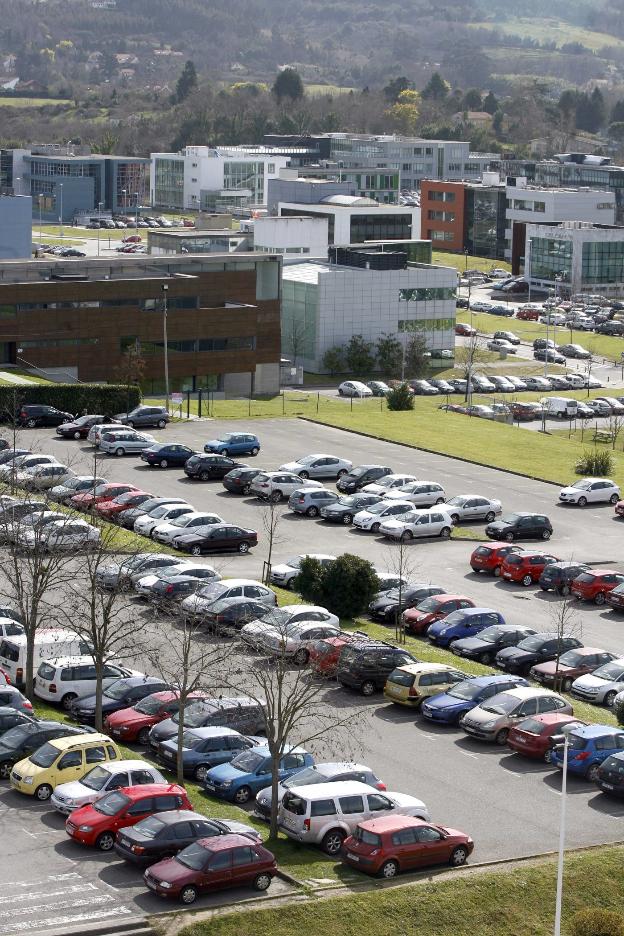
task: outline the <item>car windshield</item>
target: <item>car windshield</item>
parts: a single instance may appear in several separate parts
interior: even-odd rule
[[[300,458],[296,460],[296,464],[305,465],[309,465],[316,461],[317,456],[313,455],[309,455]]]
[[[427,612],[431,612],[437,610],[440,606],[438,601],[436,601],[435,597],[432,596],[427,598],[420,602],[417,606],[417,611]],[[398,599],[398,588],[396,591]]]
[[[282,783],[285,788],[290,788],[295,786],[310,785],[326,782],[327,777],[313,767],[307,767],[300,771]]]
[[[289,612],[282,609],[274,608],[266,611],[259,619],[265,624],[267,624],[276,629],[280,629],[290,622],[292,612]]]
[[[583,654],[577,650],[569,650],[560,657],[560,664],[565,666],[574,667],[581,665],[584,659]]]
[[[189,523],[191,518],[189,514],[183,514],[178,517],[170,521],[171,525],[177,527],[184,527]]]
[[[217,441],[226,443],[231,441],[233,439],[233,435],[229,433],[226,433],[222,435],[217,437]]]
[[[184,711],[183,723],[185,727],[193,728],[194,727],[202,727],[205,721],[212,711],[212,707],[203,706],[200,702],[200,705],[191,706]],[[174,715],[173,720],[175,721],[180,720]]]
[[[495,643],[502,635],[504,632],[498,627],[494,626],[485,629],[478,634],[478,639],[483,641],[487,643]]]
[[[303,558],[304,557],[298,556],[296,557],[287,559],[285,564],[291,568],[299,569]]]
[[[244,773],[252,773],[262,764],[265,759],[265,756],[254,751],[244,751],[239,754],[230,762],[232,767]]]
[[[458,684],[448,690],[448,695],[457,699],[470,701],[477,697],[482,690],[482,686],[474,685],[472,681],[467,681]]]
[[[193,750],[203,743],[204,739],[190,731],[184,731],[182,738],[182,746],[187,749]]]
[[[605,680],[616,681],[620,679],[624,674],[624,664],[614,661],[614,662],[606,664],[596,669],[591,675]]]
[[[123,794],[118,791],[114,791],[104,796],[93,804],[93,808],[98,812],[107,816],[113,816],[122,810],[130,801],[129,797]]]
[[[158,519],[166,515],[167,512],[171,509],[170,505],[162,505],[156,508],[148,514],[152,519]]]
[[[102,483],[98,485],[97,485],[94,490],[94,494],[98,496],[103,494],[107,492],[108,487],[108,483]]]
[[[529,651],[537,651],[544,645],[544,638],[538,635],[534,636],[530,636],[525,638],[517,645],[519,649]]]
[[[464,502],[467,499],[461,496],[456,496],[447,501],[447,505],[459,506],[463,506]]]
[[[101,766],[96,766],[83,777],[81,781],[82,784],[90,789],[98,791],[102,789],[110,778],[111,774],[106,769]]]
[[[121,700],[130,686],[128,679],[117,679],[107,687],[104,693],[105,696],[116,701]]]
[[[507,524],[514,524],[519,520],[519,515],[514,513],[509,513],[511,514],[506,514],[501,518],[501,522]]]
[[[163,701],[153,696],[148,696],[140,701],[134,706],[134,710],[139,713],[149,715],[157,714],[160,710],[163,704]]]
[[[0,747],[9,748],[17,748],[32,734],[38,730],[38,726],[34,723],[28,723],[14,727],[3,734],[0,740]]]
[[[585,490],[589,489],[593,482],[588,479],[583,479],[576,482],[570,486],[577,489]]]
[[[341,496],[336,503],[337,505],[349,507],[353,506],[357,506],[362,502],[357,495],[350,495],[348,496]]]
[[[372,505],[365,508],[365,511],[371,514],[377,515],[382,513],[388,508],[389,504],[382,501]]]
[[[46,768],[51,766],[59,755],[59,749],[49,743],[45,743],[33,754],[31,755],[30,760],[35,766]]]
[[[199,844],[194,843],[181,851],[174,859],[185,867],[194,870],[200,870],[205,867],[206,863],[213,853]]]
[[[518,700],[513,696],[505,694],[495,697],[498,701],[492,701],[486,704],[485,703],[480,706],[483,711],[499,714],[509,714],[515,709],[518,704]]]

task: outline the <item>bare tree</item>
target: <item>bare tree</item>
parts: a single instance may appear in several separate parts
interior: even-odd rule
[[[395,574],[399,580],[396,590],[398,594],[398,606],[395,618],[395,638],[398,643],[406,643],[405,629],[402,625],[402,615],[406,583],[415,580],[418,567],[409,542],[401,538],[385,548],[386,564],[387,570]]]
[[[485,338],[476,331],[472,335],[468,336],[464,345],[456,349],[456,354],[455,363],[467,385],[466,384],[465,400],[470,402],[472,397],[472,380],[477,365],[485,360]]]
[[[612,448],[615,450],[618,438],[624,426],[624,415],[612,413],[609,420],[609,429],[612,439]]]
[[[281,542],[279,531],[282,515],[277,506],[276,502],[269,499],[263,507],[262,518],[262,527],[264,532],[267,545],[267,558],[264,563],[264,567],[263,580],[265,584],[269,584],[271,575],[273,549]]]
[[[556,634],[558,643],[553,682],[553,689],[561,691],[568,691],[572,681],[559,673],[560,659],[563,650],[562,643],[565,636],[582,636],[582,623],[579,619],[571,597],[565,596],[562,600],[553,605],[550,616],[553,624],[553,630]]]
[[[293,316],[288,327],[285,337],[288,349],[293,358],[293,366],[297,367],[297,360],[302,354],[304,350],[306,341],[306,332],[305,323]]]

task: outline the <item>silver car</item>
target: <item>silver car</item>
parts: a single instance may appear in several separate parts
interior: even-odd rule
[[[299,573],[302,560],[306,558],[310,558],[315,559],[325,566],[336,559],[336,556],[324,554],[302,554],[288,559],[283,563],[272,565],[270,579],[271,583],[286,589],[290,588],[294,580]]]
[[[419,481],[412,482],[400,488],[389,491],[386,496],[387,501],[398,500],[409,501],[417,507],[427,507],[444,503],[446,496],[444,489],[439,483],[433,482],[424,482]]]
[[[308,786],[332,782],[354,780],[382,790],[386,787],[376,776],[370,768],[360,764],[349,762],[324,762],[302,769],[292,776],[279,783],[277,791],[277,801],[281,802],[286,791],[297,786]],[[260,818],[268,819],[271,813],[272,793],[271,787],[267,787],[259,792],[256,797],[254,813]]]
[[[162,522],[153,529],[152,538],[157,541],[172,546],[177,535],[185,535],[191,532],[198,533],[205,527],[224,522],[223,518],[216,514],[193,511],[179,515],[175,520]]]
[[[251,482],[250,493],[257,498],[268,499],[275,503],[281,501],[283,497],[289,497],[293,492],[301,487],[301,476],[280,470],[263,472],[255,476]],[[314,487],[320,488],[324,486],[318,481],[309,481],[305,487]]]
[[[451,536],[453,521],[449,515],[439,507],[418,511],[410,512],[396,518],[390,518],[382,523],[379,532],[388,539],[407,541],[418,538],[438,536],[446,540]]]
[[[92,426],[87,435],[87,441],[96,447],[98,446],[102,435],[106,432],[121,430],[126,428],[124,425],[118,422],[109,422]]]
[[[157,526],[164,523],[168,523],[177,518],[184,515],[195,512],[193,507],[187,504],[163,504],[156,508],[148,514],[138,517],[133,526],[133,529],[135,533],[149,537]]]
[[[294,461],[281,465],[278,470],[297,475],[302,479],[315,478],[327,478],[338,479],[349,472],[354,464],[349,460],[331,455],[319,454],[313,454],[304,456]]]
[[[154,437],[146,433],[139,433],[126,428],[120,430],[107,432],[103,433],[99,442],[99,446],[100,451],[118,456],[122,456],[128,453],[140,452],[149,447],[155,444],[156,441]]]
[[[358,529],[375,533],[379,532],[382,524],[391,519],[398,518],[402,515],[414,512],[414,505],[407,501],[397,500],[395,501],[382,501],[356,513],[353,519],[353,526]]]
[[[233,597],[245,597],[266,605],[268,610],[277,606],[277,598],[274,592],[261,583],[254,580],[242,579],[227,579],[218,583],[203,586],[199,591],[183,600],[180,606],[182,613],[192,618],[201,620],[202,614],[210,610],[213,604],[218,600]]]
[[[526,686],[507,690],[488,699],[466,713],[459,721],[460,726],[470,735],[482,740],[495,742],[500,745],[506,744],[510,729],[525,718],[536,715],[554,712],[565,714],[573,714],[573,708],[565,699],[550,690]]]
[[[81,493],[91,492],[99,485],[107,483],[107,479],[88,475],[79,475],[65,478],[62,483],[58,483],[48,491],[48,495],[49,499],[62,503],[68,502],[75,495]]]
[[[571,694],[574,697],[590,703],[601,704],[612,707],[617,694],[624,689],[624,658],[619,658],[599,667],[591,673],[579,677],[572,683]]]
[[[324,488],[310,488],[304,487],[293,492],[289,497],[288,506],[293,512],[305,515],[311,517],[315,517],[319,516],[321,509],[338,501],[338,495],[334,492],[328,490]]]
[[[70,467],[60,464],[40,465],[32,469],[28,469],[26,473],[28,477],[24,478],[23,485],[27,490],[44,490],[51,489],[64,479],[68,479],[75,474]]]
[[[454,523],[473,520],[484,520],[489,523],[493,522],[496,516],[501,514],[502,506],[500,501],[477,495],[459,495],[447,500],[443,507],[451,517]]]

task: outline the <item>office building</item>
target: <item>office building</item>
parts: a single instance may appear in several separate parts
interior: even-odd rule
[[[553,159],[536,161],[534,180],[536,184],[551,187],[581,188],[582,187],[613,192],[615,196],[616,209],[615,224],[624,224],[624,167],[611,165],[611,158],[584,154],[568,153],[556,155]]]
[[[382,204],[372,199],[351,195],[329,195],[316,204],[310,203],[278,203],[278,214],[283,217],[301,217],[324,218],[328,219],[328,236],[329,244],[347,244],[362,243],[373,240],[410,240],[418,236],[420,228],[420,210],[416,208]]]
[[[267,216],[247,222],[246,226],[250,233],[254,250],[282,255],[285,263],[302,257],[326,259],[328,250],[328,233],[329,221],[327,217]]]
[[[577,221],[566,221],[559,223],[526,224],[526,274],[532,285],[551,289],[561,295],[573,295],[583,293],[620,297],[624,291],[624,227]]]
[[[500,259],[505,256],[505,215],[506,209],[505,188],[496,173],[484,173],[482,182],[461,182],[424,180],[421,185],[421,238],[431,240],[433,248],[455,252],[467,251],[470,255]]]
[[[9,195],[0,195],[0,260],[30,259],[32,251],[32,201],[29,196]]]
[[[253,250],[253,242],[247,233],[229,228],[220,228],[199,230],[186,228],[180,229],[151,229],[146,231],[148,251],[151,256],[160,256],[182,254],[224,253]]]
[[[0,363],[31,365],[70,380],[115,382],[126,350],[137,347],[145,360],[144,389],[151,394],[164,392],[163,312],[167,302],[168,356],[171,391],[205,388],[230,396],[277,392],[279,384],[280,338],[280,258],[272,254],[232,253],[157,257],[145,255],[119,255],[112,259],[0,261]]]

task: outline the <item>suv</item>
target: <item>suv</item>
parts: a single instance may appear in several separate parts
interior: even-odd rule
[[[613,754],[624,751],[624,729],[608,725],[592,724],[573,728],[568,734],[568,747],[567,768],[570,773],[578,775],[589,781],[594,782],[598,780],[600,766],[606,758]],[[558,768],[563,770],[564,744],[556,744],[552,750],[550,763]]]
[[[273,502],[277,503],[300,488],[303,480],[297,475],[287,471],[262,471],[253,478],[250,489],[252,495],[261,499],[269,499]],[[306,487],[312,487],[323,488],[321,481],[306,480]]]
[[[534,665],[553,660],[570,650],[582,647],[582,642],[573,636],[542,632],[525,638],[516,646],[507,647],[499,651],[496,656],[496,665],[505,670],[512,672],[528,673]]]
[[[27,404],[21,406],[17,413],[17,421],[19,425],[31,428],[46,426],[58,426],[64,423],[72,421],[74,418],[73,414],[61,411],[52,406],[42,405]]]
[[[118,414],[113,418],[121,424],[131,427],[155,427],[163,429],[171,419],[165,407],[159,406],[149,406],[141,405],[127,413]]]
[[[393,471],[390,467],[377,465],[361,465],[352,469],[338,480],[336,486],[340,492],[352,494],[360,490],[366,485],[377,481],[384,476],[392,474]]]
[[[349,643],[342,650],[336,671],[336,679],[343,686],[359,690],[365,696],[371,696],[377,691],[383,690],[390,673],[398,667],[418,662],[409,652],[382,641],[366,640]]]
[[[519,512],[505,515],[500,519],[488,524],[485,528],[485,532],[488,538],[499,541],[504,540],[511,543],[516,539],[536,539],[549,540],[553,532],[553,527],[548,517],[538,514]]]
[[[539,577],[538,584],[543,591],[549,591],[551,589],[559,595],[566,596],[570,594],[570,590],[571,582],[583,572],[589,571],[589,567],[581,563],[575,562],[557,561],[546,566]]]

